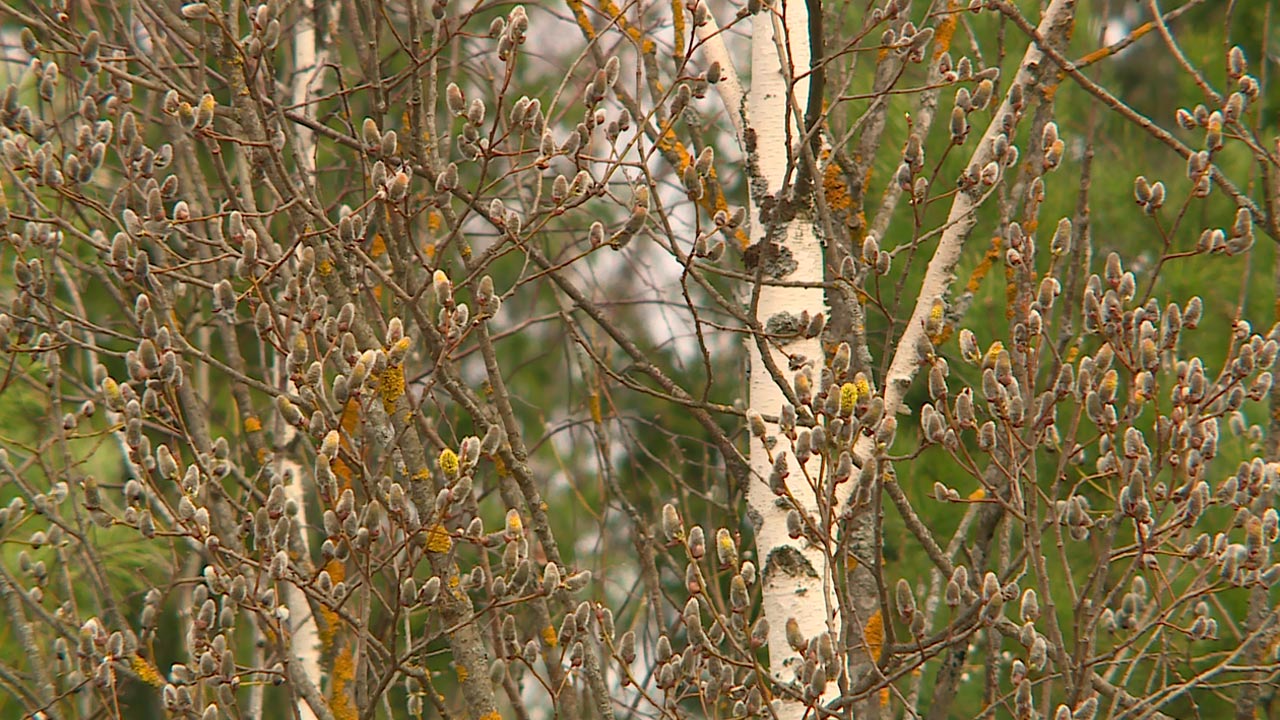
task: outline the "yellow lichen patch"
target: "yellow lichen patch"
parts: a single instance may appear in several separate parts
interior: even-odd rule
[[[455,671],[459,682],[465,682],[469,676],[469,672],[464,664],[457,664],[455,667]]]
[[[355,675],[355,665],[350,647],[344,647],[334,658],[331,680],[332,688],[331,710],[335,720],[356,720],[359,716],[355,705],[353,693],[349,687]]]
[[[428,552],[439,554],[447,552],[452,548],[452,539],[446,528],[440,524],[435,524],[427,532],[427,539],[426,548]]]
[[[866,622],[863,635],[866,648],[868,653],[872,659],[876,659],[880,656],[884,640],[884,633],[883,618],[881,613],[878,609]]]
[[[1115,51],[1112,46],[1104,46],[1083,56],[1076,64],[1076,68],[1082,68],[1086,66],[1097,62],[1113,55]],[[1136,40],[1144,36],[1155,28],[1155,23],[1149,21],[1131,31],[1129,39]]]
[[[567,5],[571,10],[577,23],[587,39],[594,39],[596,35],[595,30],[585,12],[583,0],[567,0]]]
[[[164,679],[154,665],[144,658],[135,654],[129,657],[129,662],[131,667],[141,680],[155,687],[160,687],[165,684]]]
[[[686,21],[684,13],[684,3],[680,0],[670,0],[673,23],[674,44],[673,53],[674,58],[679,61],[683,58],[685,51],[685,43],[684,36],[686,29]]]
[[[501,720],[501,714],[496,710],[495,710],[481,716],[480,720]]]
[[[672,124],[668,124],[663,130],[656,144],[668,162],[681,172],[694,161],[687,148],[676,137]],[[704,210],[714,217],[717,212],[721,210],[728,212],[729,208],[718,180],[718,176],[713,166],[707,176],[704,186],[707,190],[700,201]],[[750,245],[750,238],[741,226],[731,232],[740,249],[744,249]]]
[[[958,24],[960,9],[960,0],[948,0],[947,11],[936,27],[934,38],[933,60],[935,64],[950,48],[953,37]]]
[[[428,481],[430,478],[430,473],[426,468],[420,470],[412,476],[412,479],[419,482]]]
[[[321,276],[327,276],[333,272],[333,265],[331,261],[327,259],[325,259],[316,264],[316,268]]]
[[[993,264],[1001,255],[1002,239],[997,235],[992,237],[991,246],[985,254],[983,258],[975,268],[969,280],[966,285],[966,290],[971,293],[976,293],[980,287],[983,280],[989,272]]]
[[[505,462],[501,456],[494,456],[493,460],[495,471],[499,477],[505,477],[510,473],[505,463]]]
[[[338,614],[322,604],[317,606],[319,616],[322,622],[318,626],[318,633],[320,637],[322,649],[327,653],[332,649],[333,643],[337,634],[339,619]],[[345,578],[345,566],[337,560],[329,560],[324,566],[334,583],[339,582]]]
[[[437,231],[441,228],[443,221],[443,216],[438,210],[432,210],[427,213],[427,228],[432,231]]]
[[[397,365],[388,365],[378,378],[378,388],[385,412],[391,413],[399,400],[405,393],[405,382],[403,366]]]
[[[589,396],[589,410],[593,421],[598,424],[602,422],[602,413],[599,393],[593,391]]]
[[[979,487],[973,491],[967,496],[969,500],[974,501],[979,501],[985,499],[986,495],[984,488]]]
[[[353,397],[346,402],[340,420],[340,426],[346,435],[354,435],[358,425],[360,412],[360,406],[358,401]]]
[[[262,430],[262,424],[259,418],[255,416],[249,416],[244,419],[244,430],[249,433],[258,432]]]
[[[342,481],[340,489],[345,489],[350,486],[350,482],[353,475],[352,470],[342,458],[338,457],[331,461],[331,468],[335,475]]]
[[[542,637],[544,644],[548,647],[556,647],[558,644],[558,636],[554,628],[550,626],[545,626],[542,631]]]
[[[826,204],[831,210],[843,213],[849,213],[853,206],[853,200],[847,185],[844,180],[841,168],[837,163],[828,162],[824,170],[823,187]]]
[[[887,687],[880,689],[879,696],[879,700],[881,707],[887,707],[889,703],[890,699],[890,689]]]
[[[369,254],[371,258],[378,258],[386,253],[386,245],[384,237],[381,233],[376,233],[371,240],[369,248]]]

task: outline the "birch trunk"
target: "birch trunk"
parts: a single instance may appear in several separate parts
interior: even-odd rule
[[[798,391],[794,368],[817,387],[825,356],[819,338],[807,338],[802,315],[825,314],[829,306],[822,289],[824,248],[810,197],[793,197],[802,134],[798,117],[808,103],[809,29],[806,3],[796,0],[778,0],[752,18],[752,80],[747,100],[750,124],[744,135],[751,180],[752,245],[748,262],[754,261],[758,280],[752,296],[754,316],[768,339],[749,342],[749,406],[754,413],[773,418]],[[786,487],[805,518],[819,518],[819,503],[811,487],[822,484],[817,458],[799,465],[790,442],[773,422],[765,422],[764,438],[753,432],[750,456],[753,474],[747,498],[763,571],[762,610],[770,628],[768,643],[771,670],[776,680],[795,683],[800,694],[781,693],[775,711],[780,719],[804,717],[803,689],[826,682],[818,703],[831,699],[841,681],[830,670],[825,678],[798,677],[804,659],[788,639],[787,624],[793,620],[793,639],[809,641],[827,632],[848,653],[841,664],[847,675],[840,684],[854,691],[868,688],[874,676],[877,644],[865,642],[872,635],[883,640],[882,630],[867,631],[868,623],[880,624],[882,590],[874,565],[879,485],[873,489],[872,503],[853,518],[843,539],[856,560],[839,591],[835,580],[843,575],[817,541],[790,538],[786,521],[791,504],[780,501],[767,482],[778,461],[787,467]],[[892,422],[920,365],[919,352],[927,313],[950,288],[963,245],[976,221],[974,213],[991,188],[980,186],[955,194],[947,223],[928,269],[911,317],[894,350],[883,389],[884,417]],[[1068,29],[1075,0],[1054,0],[1046,7],[1039,28],[1042,37],[1056,37]],[[969,165],[979,169],[993,160],[992,141],[1000,131],[1000,118],[1013,110],[1007,96],[976,146]],[[1033,42],[1028,47],[1010,86],[1029,96],[1043,54]],[[877,462],[886,450],[865,434],[853,446],[855,463]],[[857,482],[841,484],[834,507],[845,507]],[[879,703],[863,701],[856,716],[875,718]],[[837,526],[827,518],[816,536],[833,537]],[[787,280],[788,288],[769,285],[776,280]],[[842,612],[838,593],[850,600]],[[861,356],[869,348],[853,348]],[[856,626],[842,628],[842,619]]]
[[[779,0],[752,17],[752,78],[747,99],[749,123],[744,142],[749,157],[751,240],[758,280],[752,296],[755,317],[770,339],[749,341],[749,407],[765,416],[777,416],[788,395],[767,366],[762,352],[770,353],[773,367],[787,375],[795,364],[815,384],[824,358],[819,338],[807,338],[802,314],[825,316],[826,303],[823,291],[823,253],[810,199],[792,197],[802,132],[799,119],[809,95],[808,7],[801,0]],[[803,636],[810,639],[835,628],[834,586],[822,547],[787,536],[787,508],[780,506],[767,481],[778,456],[786,454],[789,468],[788,488],[807,514],[815,514],[818,506],[803,471],[816,472],[816,460],[802,469],[784,438],[771,449],[758,437],[753,437],[750,449],[752,477],[747,496],[763,573],[762,606],[770,628],[768,639],[771,672],[778,681],[806,683],[810,678],[796,677],[802,660],[787,640],[786,625],[793,618]],[[775,709],[780,720],[804,716],[804,703],[784,697]],[[812,287],[778,287],[770,282],[811,283]],[[779,437],[776,423],[767,424],[767,437]],[[827,683],[826,695],[834,691],[834,683]]]

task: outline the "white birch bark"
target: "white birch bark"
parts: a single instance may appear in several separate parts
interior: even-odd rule
[[[775,365],[786,373],[792,359],[805,358],[804,372],[816,383],[824,355],[818,338],[805,339],[799,318],[805,311],[811,316],[827,313],[823,289],[823,254],[811,209],[802,203],[793,217],[780,223],[770,219],[769,207],[787,199],[785,191],[794,185],[796,168],[790,166],[789,156],[798,157],[802,130],[799,115],[790,108],[805,108],[809,92],[807,79],[791,83],[792,75],[805,75],[809,68],[808,14],[804,0],[777,0],[753,17],[751,83],[747,98],[749,123],[747,146],[751,179],[751,244],[759,250],[762,283],[758,288],[756,318],[768,331],[801,332],[796,336],[767,344]],[[786,640],[786,622],[793,617],[806,639],[829,631],[835,605],[832,582],[822,549],[787,536],[787,508],[779,507],[767,481],[778,453],[786,453],[790,467],[788,483],[794,497],[809,511],[816,511],[816,501],[784,438],[770,451],[758,437],[751,438],[752,480],[748,489],[749,512],[756,531],[756,541],[763,572],[762,601],[770,629],[768,639],[771,672],[780,682],[807,681],[796,676],[800,658]],[[748,340],[750,357],[749,406],[765,416],[777,416],[787,397],[766,367],[757,342]],[[775,709],[779,718],[801,718],[806,711],[802,702],[782,699]],[[810,288],[773,286],[770,280],[812,283]],[[780,246],[776,257],[764,250],[773,242]],[[768,424],[768,436],[778,436],[777,425]],[[817,460],[810,460],[808,471],[817,472]]]
[[[310,102],[312,85],[319,76],[327,56],[317,52],[317,30],[314,20],[314,0],[303,0],[298,11],[298,21],[293,30],[293,76],[291,80],[291,99],[295,107],[301,107],[304,114],[314,116],[313,106]],[[321,644],[316,621],[305,596],[297,586],[290,583],[285,586],[283,598],[293,624],[292,645],[295,662],[299,663],[302,672],[316,688],[322,687]],[[276,459],[278,476],[293,478],[285,487],[286,497],[294,501],[303,511],[298,514],[301,519],[307,517],[308,498],[303,486],[304,469],[296,460],[279,455]],[[314,132],[300,124],[296,129],[298,146],[295,150],[303,181],[309,188],[314,186],[315,162]],[[277,427],[283,431],[278,436],[281,446],[287,446],[297,431],[286,423],[280,422]],[[313,720],[317,716],[306,702],[299,698],[295,709],[302,720]],[[277,378],[286,378],[282,360],[277,357],[273,368]],[[304,528],[299,534],[303,551],[310,552],[308,534]],[[260,709],[262,697],[258,695],[253,704]],[[289,383],[291,393],[297,389]]]
[[[894,350],[882,391],[885,419],[895,418],[901,409],[907,392],[923,364],[918,350],[926,339],[925,327],[927,318],[936,301],[944,297],[955,280],[955,269],[960,259],[963,246],[977,222],[976,211],[993,189],[979,184],[972,189],[955,193],[938,246],[930,260],[910,318]],[[970,156],[968,166],[979,171],[987,164],[996,160],[992,142],[1002,131],[1001,120],[1006,114],[1015,112],[1010,100],[1016,93],[1025,98],[1031,97],[1044,54],[1035,43],[1029,43],[1008,91]],[[1069,28],[1076,0],[1052,0],[1045,9],[1038,28],[1041,38],[1059,39]],[[851,524],[849,531],[855,542],[865,542],[873,536],[872,524],[880,520],[871,513],[862,513]],[[874,597],[878,589],[873,579],[864,572],[854,578],[849,595],[857,598]],[[859,464],[872,460],[877,452],[874,438],[862,434],[854,445],[853,456]],[[873,668],[854,662],[850,669],[860,679]],[[842,487],[841,503],[847,502],[847,494],[854,489],[851,482]],[[996,183],[1003,180],[1004,167]],[[890,609],[882,608],[886,616]]]
[[[804,77],[809,68],[808,12],[804,0],[776,0],[752,19],[752,84],[748,94],[748,162],[751,175],[751,243],[759,249],[772,242],[782,246],[777,259],[760,252],[764,283],[759,287],[755,317],[766,330],[783,329],[804,312],[814,315],[828,310],[823,291],[823,250],[809,204],[798,202],[794,216],[784,222],[769,222],[767,207],[783,197],[784,183],[793,184],[796,168],[789,168],[789,144],[795,158],[802,133],[794,108],[807,107],[808,81],[789,82],[793,75]],[[763,612],[771,627],[768,640],[771,671],[777,680],[807,682],[794,674],[801,658],[787,640],[785,625],[793,618],[806,640],[830,631],[833,638],[844,638],[835,598],[834,571],[822,549],[787,536],[787,508],[778,503],[767,482],[779,453],[786,453],[789,472],[787,487],[809,516],[818,507],[803,470],[818,472],[816,459],[801,469],[776,424],[766,423],[766,436],[779,438],[771,451],[759,437],[752,437],[750,458],[754,475],[747,494],[763,575]],[[917,347],[924,332],[924,321],[935,300],[942,297],[951,285],[962,248],[976,221],[974,212],[983,199],[982,186],[971,192],[956,192],[938,248],[931,259],[911,317],[894,352],[883,390],[886,418],[894,418],[920,365]],[[749,407],[764,416],[776,416],[787,395],[768,371],[756,342],[750,341]],[[789,363],[801,357],[816,386],[824,358],[820,341],[799,336],[769,344],[774,365],[786,372]],[[857,622],[864,622],[879,603],[875,580],[867,571],[849,577],[856,586],[850,594],[862,600],[853,611]],[[1000,131],[1000,118],[1011,109],[1007,96],[978,142],[969,164],[980,169],[993,159],[992,140]],[[1075,0],[1052,0],[1043,15],[1039,30],[1044,38],[1067,26]],[[1028,97],[1043,53],[1030,43],[1012,83]],[[806,713],[802,702],[784,699],[774,707],[778,718],[800,718]],[[875,457],[875,440],[863,434],[855,445],[854,458],[860,463]],[[851,534],[870,537],[869,524],[879,521],[868,511],[855,521]],[[876,659],[863,655],[849,664],[858,681]],[[769,286],[770,278],[812,284],[812,288]],[[842,484],[837,505],[844,507],[857,482]],[[835,689],[835,677],[830,677],[821,700],[828,700]]]

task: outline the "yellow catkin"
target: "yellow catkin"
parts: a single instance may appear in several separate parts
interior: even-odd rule
[[[452,479],[456,477],[459,471],[459,459],[456,453],[452,449],[446,448],[439,453],[438,464],[442,472],[447,478]]]
[[[859,372],[855,377],[854,383],[857,393],[855,400],[869,396],[871,391],[869,382],[865,374]]]
[[[428,529],[426,548],[428,552],[438,554],[448,552],[452,547],[453,541],[446,528],[443,525],[437,524]]]
[[[858,399],[859,393],[856,385],[851,382],[846,382],[840,387],[839,405],[840,414],[846,416],[851,414]]]

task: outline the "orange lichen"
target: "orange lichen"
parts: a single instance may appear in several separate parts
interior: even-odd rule
[[[942,55],[949,51],[955,31],[958,25],[960,10],[960,0],[949,0],[946,13],[936,27],[934,38],[933,60],[936,64]]]
[[[324,605],[320,603],[317,607],[319,616],[322,622],[318,625],[318,632],[324,652],[328,652],[332,649],[339,625],[339,615]],[[345,566],[339,561],[334,558],[325,563],[324,567],[333,582],[340,582],[345,579]]]
[[[340,437],[341,445],[344,449],[351,450],[349,438],[355,435],[359,423],[360,409],[359,402],[354,398],[350,398],[344,407],[340,420],[340,427],[343,432]],[[343,481],[342,489],[349,487],[352,474],[350,467],[339,457],[333,460],[331,465],[335,475]]]
[[[589,410],[593,421],[598,424],[602,422],[602,412],[599,392],[592,392],[589,396]]]
[[[865,645],[868,653],[872,659],[876,659],[880,656],[884,640],[884,633],[883,618],[881,612],[877,609],[866,623],[863,634]]]
[[[249,433],[254,433],[262,430],[262,424],[259,418],[255,416],[249,416],[244,419],[244,430]]]
[[[823,185],[826,204],[831,210],[843,213],[847,213],[853,209],[853,199],[844,180],[840,166],[836,163],[828,162],[824,170]]]
[[[677,62],[683,59],[685,52],[685,43],[684,36],[686,29],[686,21],[684,13],[684,3],[680,0],[670,0],[673,22],[674,46],[673,51],[673,55]]]
[[[992,237],[991,245],[971,275],[966,285],[966,290],[971,293],[976,293],[996,260],[1001,257],[1002,238],[997,235]]]
[[[555,630],[552,626],[545,626],[541,633],[544,644],[550,648],[555,648],[558,644],[558,636]]]
[[[334,657],[331,681],[332,685],[331,711],[335,720],[355,720],[358,716],[358,712],[354,702],[354,695],[349,687],[355,676],[355,665],[352,652],[349,647],[345,647]]]

